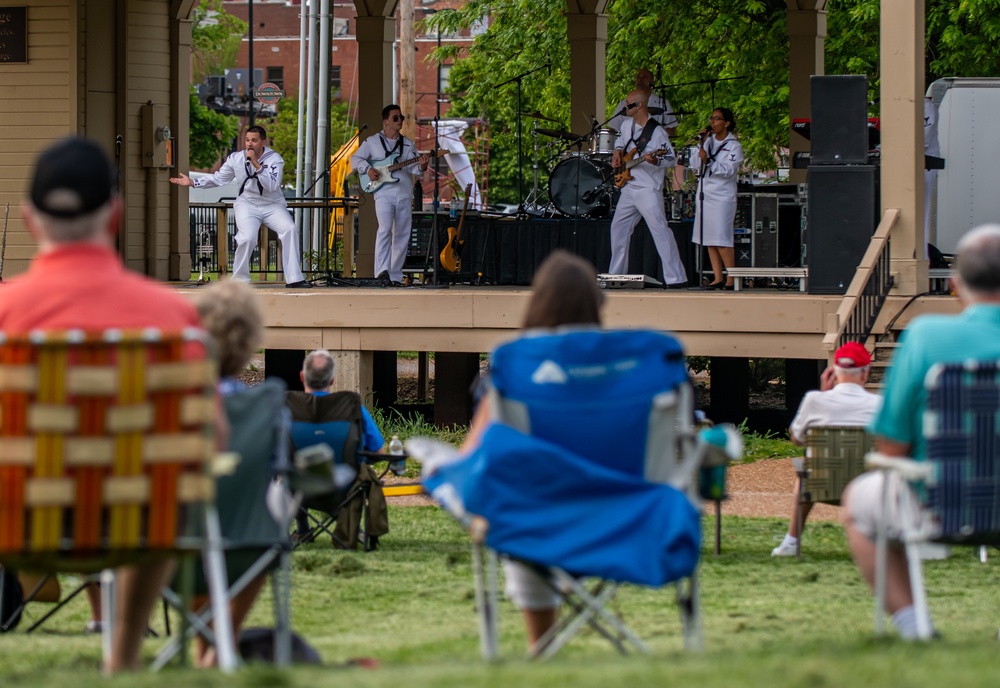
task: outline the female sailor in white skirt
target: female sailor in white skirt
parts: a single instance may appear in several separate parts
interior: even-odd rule
[[[737,174],[744,158],[741,145],[733,133],[736,127],[732,111],[727,108],[717,108],[712,113],[708,134],[699,146],[699,157],[701,161],[698,193],[694,196],[696,209],[692,242],[706,246],[714,277],[707,286],[720,289],[733,289],[734,280],[724,273],[724,269],[734,266],[734,241],[733,230],[737,204]],[[700,199],[703,190],[704,200]]]

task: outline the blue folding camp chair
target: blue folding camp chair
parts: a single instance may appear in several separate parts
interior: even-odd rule
[[[1000,544],[1000,362],[969,362],[936,365],[927,373],[925,384],[927,399],[923,422],[923,431],[927,445],[926,461],[920,462],[872,453],[867,456],[867,464],[888,472],[882,503],[882,526],[876,539],[875,629],[877,634],[883,633],[888,535],[885,526],[887,509],[894,507],[899,510],[904,529],[898,536],[905,546],[919,638],[930,639],[932,631],[923,576],[919,545],[924,542],[977,546]],[[900,489],[903,480],[922,482],[925,494],[917,495],[914,490]]]
[[[622,582],[657,587],[676,582],[686,647],[693,649],[702,646],[696,573],[701,541],[697,471],[704,455],[693,429],[693,396],[680,344],[668,335],[652,332],[575,329],[528,335],[499,347],[492,355],[490,402],[495,417],[476,452],[456,460],[438,456],[428,442],[408,442],[409,455],[424,459],[424,484],[439,502],[470,529],[474,543],[474,564],[483,656],[497,656],[496,553],[532,565],[567,602],[568,613],[533,647],[532,656],[550,657],[587,623],[625,655],[629,646],[646,653],[648,647],[605,606]],[[584,579],[597,579],[587,588]]]

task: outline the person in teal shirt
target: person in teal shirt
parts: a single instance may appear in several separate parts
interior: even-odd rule
[[[1000,224],[977,226],[959,241],[954,287],[965,309],[958,315],[929,315],[916,318],[906,330],[888,376],[882,407],[870,428],[876,439],[877,450],[888,456],[910,457],[919,461],[926,460],[926,441],[922,433],[922,418],[926,404],[925,379],[930,368],[937,363],[1000,359]],[[845,493],[845,526],[853,556],[865,580],[873,587],[875,574],[875,535],[880,525],[883,472],[868,472],[851,482]],[[901,547],[889,547],[885,606],[901,636],[906,639],[916,638],[916,621],[905,553]],[[888,533],[900,532],[890,509]]]

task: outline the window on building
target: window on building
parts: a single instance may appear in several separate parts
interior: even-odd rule
[[[446,64],[442,64],[440,67],[440,82],[438,88],[439,93],[443,94],[447,93],[449,81],[450,72],[452,65]]]
[[[267,78],[267,82],[274,83],[278,88],[283,90],[284,87],[283,82],[283,66],[278,66],[274,67],[266,67]]]
[[[330,86],[333,92],[333,98],[340,98],[341,84],[341,66],[337,65],[331,65],[329,76],[330,82]]]

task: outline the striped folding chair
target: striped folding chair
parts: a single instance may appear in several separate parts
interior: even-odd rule
[[[927,461],[920,462],[870,453],[867,463],[888,472],[883,500],[883,526],[876,539],[875,630],[880,635],[884,630],[884,608],[888,538],[885,526],[887,508],[898,508],[904,525],[900,538],[905,546],[920,638],[930,639],[932,632],[919,547],[924,542],[976,546],[1000,544],[1000,362],[969,362],[936,365],[930,369],[925,380],[927,399],[922,429],[927,443]],[[901,481],[897,477],[920,484],[918,490],[900,489]]]
[[[91,335],[80,331],[33,333],[28,336],[0,336],[0,559],[5,565],[45,572],[69,571],[87,573],[104,571],[104,656],[109,657],[114,598],[112,568],[202,552],[217,618],[215,636],[221,668],[233,670],[236,660],[225,588],[225,564],[221,553],[218,516],[214,504],[215,478],[210,474],[215,456],[216,368],[203,333],[192,329],[180,333],[108,331]]]
[[[801,505],[809,502],[839,505],[845,488],[856,477],[865,471],[864,456],[874,448],[873,438],[862,426],[825,426],[808,428],[804,457],[792,459],[798,478],[798,495],[795,518],[798,522],[800,536],[795,555],[800,556],[803,528]]]

